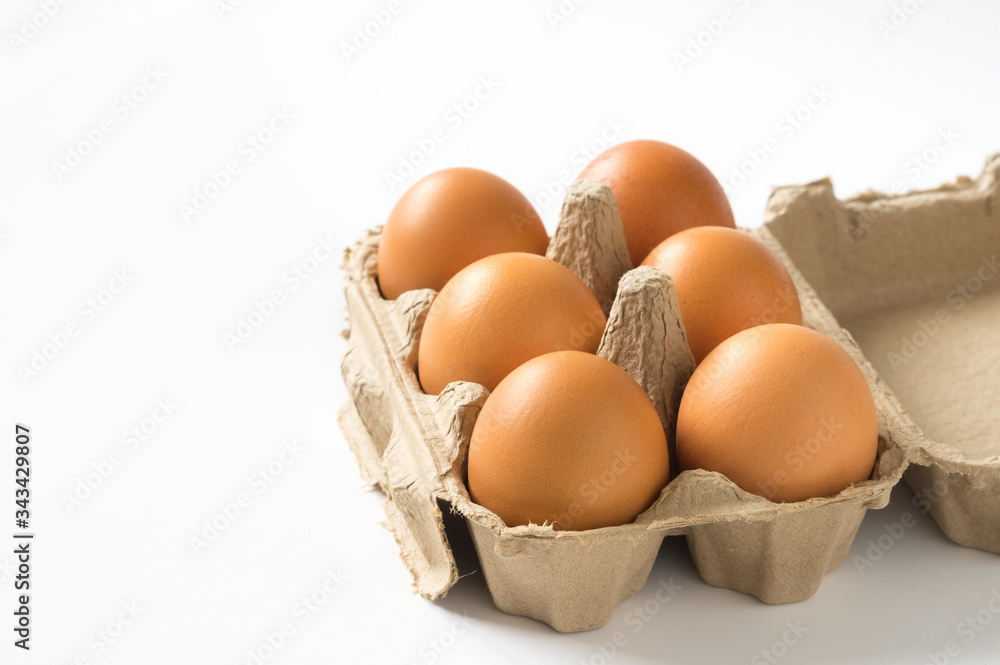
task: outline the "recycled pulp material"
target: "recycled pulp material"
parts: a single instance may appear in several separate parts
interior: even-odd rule
[[[855,338],[908,413],[899,416],[909,436],[896,441],[913,463],[905,475],[920,509],[928,509],[949,538],[963,545],[1000,553],[1000,275],[1000,154],[990,158],[978,180],[965,179],[932,191],[920,191],[894,196],[870,193],[845,201],[836,200],[829,180],[775,190],[768,206],[765,226],[780,241],[822,299]]]
[[[616,607],[643,586],[665,536],[685,535],[698,570],[707,583],[751,594],[767,603],[793,602],[812,596],[824,575],[844,559],[867,508],[883,508],[906,463],[902,450],[917,445],[921,437],[851,338],[838,324],[766,228],[748,232],[769,245],[787,266],[799,292],[805,324],[831,337],[855,359],[874,393],[879,415],[879,455],[872,478],[830,497],[778,505],[741,489],[717,472],[687,471],[673,479],[652,506],[631,524],[586,531],[557,531],[546,525],[507,527],[495,514],[471,501],[464,482],[468,446],[474,422],[488,394],[480,384],[454,382],[437,397],[422,393],[416,375],[417,348],[422,325],[435,294],[431,289],[408,292],[395,301],[384,300],[378,291],[376,257],[379,232],[374,230],[347,252],[345,263],[347,302],[351,329],[342,368],[350,398],[341,411],[340,422],[366,480],[387,493],[385,526],[394,534],[418,592],[431,599],[444,595],[459,577],[443,526],[441,510],[453,509],[466,518],[492,598],[502,611],[543,621],[561,632],[598,628],[609,621]],[[631,270],[620,220],[611,190],[596,182],[580,181],[569,188],[548,255],[578,273],[610,314],[598,354],[619,364],[643,386],[658,411],[673,452],[675,421],[682,390],[694,367],[670,277],[648,267]]]

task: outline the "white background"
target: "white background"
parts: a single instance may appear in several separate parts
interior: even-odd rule
[[[341,248],[384,219],[404,187],[432,170],[459,165],[478,166],[507,178],[535,201],[550,231],[558,208],[560,174],[573,178],[609,121],[625,124],[613,141],[652,137],[685,147],[728,183],[738,224],[758,225],[771,187],[831,176],[841,198],[867,189],[920,188],[979,173],[987,154],[1000,149],[999,4],[984,1],[905,3],[913,14],[887,35],[894,2],[583,2],[563,21],[551,22],[559,2],[404,1],[388,25],[348,61],[342,49],[386,2],[246,1],[223,13],[212,0],[72,0],[35,32],[25,26],[45,2],[5,0],[0,7],[0,339],[4,453],[0,457],[0,536],[6,544],[13,529],[13,422],[28,424],[33,431],[33,648],[29,655],[13,648],[12,546],[0,546],[0,663],[244,663],[287,620],[295,630],[267,663],[764,663],[789,622],[808,629],[797,641],[774,649],[788,663],[924,663],[955,640],[961,653],[936,662],[986,663],[1000,658],[1000,616],[967,643],[961,623],[987,606],[1000,581],[998,556],[955,546],[896,488],[890,508],[868,514],[851,554],[808,602],[775,607],[700,582],[682,540],[668,540],[642,593],[622,605],[606,629],[571,636],[495,610],[479,572],[463,579],[442,602],[415,597],[391,535],[381,527],[383,496],[364,487],[334,416],[345,395],[339,372],[344,314],[338,256],[310,263],[319,238]],[[385,176],[439,126],[446,137],[398,188],[389,188]],[[230,350],[224,337],[277,289],[284,299],[242,345]],[[207,548],[196,553],[190,540],[242,492],[251,500]],[[907,510],[918,518],[873,566],[859,569],[857,560]],[[241,168],[198,215],[185,219],[181,209],[231,160]],[[732,20],[683,68],[674,58],[725,9]],[[683,589],[635,633],[635,613],[671,578]],[[246,137],[266,128],[276,108],[295,116],[251,161]],[[321,587],[330,571],[346,579],[305,622],[298,599]],[[74,323],[78,331],[27,381],[18,370]],[[779,148],[743,183],[732,180],[734,170],[771,137]],[[289,438],[302,448],[262,492],[257,469],[275,461]],[[138,446],[122,436],[155,414],[158,399],[177,406]],[[475,93],[481,76],[499,83],[459,124],[448,109]],[[71,147],[88,142],[106,118],[111,129],[68,173],[56,173]],[[810,111],[799,109],[818,86],[832,94]],[[122,269],[129,283],[116,294],[102,292]],[[115,623],[129,602],[140,616],[123,628]],[[623,630],[628,642],[613,654],[602,645]],[[790,135],[781,123],[798,110],[806,119]],[[160,68],[166,77],[141,89],[147,67]],[[302,264],[317,269],[302,282],[286,275]],[[90,497],[67,505],[89,475]],[[928,149],[934,162],[920,168],[911,160]],[[933,142],[941,130],[957,137],[949,144]],[[33,34],[15,46],[9,35]],[[106,300],[98,313],[87,299]]]

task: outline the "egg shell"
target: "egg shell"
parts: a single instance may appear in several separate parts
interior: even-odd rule
[[[654,247],[675,233],[695,226],[714,225],[736,228],[733,213],[723,188],[705,165],[683,149],[660,141],[638,140],[619,144],[602,153],[582,171],[578,178],[601,181],[610,187],[616,198],[632,263],[638,266]]]
[[[608,360],[576,350],[545,354],[524,363],[503,379],[485,402],[472,434],[468,463],[468,487],[473,500],[497,514],[507,525],[550,524],[560,530],[584,530],[630,523],[656,500],[669,478],[668,447],[661,422],[649,397],[630,375]]]
[[[878,450],[878,421],[874,399],[858,366],[840,346],[820,333],[798,325],[768,324],[743,331],[724,341],[695,369],[682,398],[678,415],[676,450],[681,470],[700,469],[721,473],[742,488],[776,502],[791,502],[832,495],[870,478]]]
[[[479,259],[502,252],[524,252],[543,255],[548,245],[548,236],[537,213],[525,196],[512,185],[496,175],[473,168],[452,168],[436,172],[420,180],[403,194],[388,217],[378,246],[378,275],[380,290],[385,298],[394,300],[406,291],[425,288],[440,290],[448,280],[462,269]]]
[[[673,278],[690,347],[697,363],[701,362],[721,341],[747,328],[767,323],[802,323],[800,301],[793,281],[786,268],[768,248],[758,240],[740,231],[719,227],[698,227],[679,232],[659,244],[641,264],[662,270]]]
[[[579,277],[555,261],[527,253],[505,253],[484,258],[465,268],[447,283],[431,305],[420,339],[418,369],[421,385],[428,394],[438,394],[453,381],[472,381],[493,390],[508,373],[532,358],[556,350],[576,350],[595,353],[607,322],[600,303]]]
[[[538,525],[508,527],[493,513],[470,499],[463,480],[471,433],[488,393],[478,384],[455,382],[437,397],[422,392],[415,376],[418,336],[435,293],[415,290],[394,301],[383,300],[374,281],[378,232],[360,240],[347,254],[345,288],[350,316],[350,334],[342,368],[349,396],[339,420],[365,479],[387,492],[385,527],[393,533],[417,592],[430,599],[442,596],[460,577],[448,541],[455,536],[450,510],[464,517],[494,603],[504,612],[532,617],[560,631],[590,630],[604,625],[615,617],[615,608],[644,587],[664,536],[685,536],[698,573],[709,584],[751,594],[768,604],[801,601],[815,594],[823,577],[845,559],[866,510],[884,507],[908,462],[899,449],[919,438],[919,431],[907,419],[853,342],[765,228],[746,232],[763,241],[790,270],[801,298],[805,324],[835,340],[860,366],[879,403],[880,451],[875,477],[833,497],[777,504],[737,486],[721,474],[700,470],[687,471],[669,483],[657,501],[630,525],[569,532]],[[658,383],[665,407],[674,389],[663,379],[680,369],[671,350],[690,356],[685,344],[669,345],[670,335],[684,334],[671,297],[661,299],[667,276],[648,267],[627,273],[617,294],[599,354],[609,350],[648,392]],[[555,236],[566,239],[554,258],[573,269],[594,289],[616,281],[621,274],[618,242],[625,242],[610,189],[590,180],[570,185]],[[787,208],[812,221],[811,198]],[[630,350],[645,348],[638,374],[629,366]],[[840,216],[821,219],[841,234]]]

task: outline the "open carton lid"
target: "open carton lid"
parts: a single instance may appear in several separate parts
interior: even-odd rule
[[[901,421],[912,434],[898,441],[911,466],[904,477],[915,493],[915,508],[931,513],[948,537],[960,544],[1000,553],[1000,370],[1000,195],[1000,153],[989,158],[977,179],[963,178],[939,188],[892,195],[869,192],[844,201],[836,200],[830,180],[775,189],[767,207],[764,226],[781,244],[826,305],[853,335],[878,371],[886,391],[902,402]]]
[[[685,534],[699,572],[708,583],[749,593],[768,603],[793,602],[813,595],[824,574],[844,560],[867,508],[882,508],[911,460],[947,474],[962,473],[981,463],[964,460],[965,466],[932,466],[942,454],[910,417],[826,304],[837,282],[878,293],[890,291],[847,270],[834,271],[838,254],[854,247],[850,229],[863,228],[871,243],[855,260],[858,270],[880,261],[882,273],[908,289],[897,269],[921,244],[903,233],[884,235],[881,215],[869,223],[852,212],[864,201],[837,202],[828,181],[776,190],[769,204],[764,228],[745,231],[767,244],[790,271],[800,296],[804,323],[836,341],[857,362],[875,398],[879,420],[879,455],[872,478],[832,496],[779,505],[744,491],[720,474],[703,471],[682,472],[664,489],[659,499],[632,524],[587,531],[556,531],[550,525],[506,526],[495,514],[471,502],[463,482],[471,429],[488,392],[476,383],[456,382],[438,396],[424,395],[416,378],[416,351],[422,324],[435,293],[429,290],[407,292],[394,302],[382,299],[377,286],[376,253],[379,235],[375,230],[346,252],[346,289],[351,328],[342,371],[351,396],[339,418],[365,479],[387,492],[386,525],[395,536],[417,592],[431,599],[444,595],[459,577],[444,529],[442,506],[459,512],[468,523],[494,602],[505,612],[533,617],[563,631],[587,630],[607,623],[617,605],[643,587],[664,536]],[[599,354],[619,364],[644,387],[657,409],[671,447],[680,395],[693,367],[670,277],[650,268],[631,270],[618,211],[608,187],[582,180],[569,187],[548,255],[571,269],[587,283],[610,315]],[[938,217],[956,205],[991,210],[983,199],[996,191],[996,159],[988,176],[943,191],[959,200],[941,202]],[[978,514],[1000,515],[994,463],[993,490]],[[962,503],[938,500],[931,511],[972,514]],[[980,220],[985,238],[999,226],[995,211]],[[911,212],[938,200],[912,195]],[[937,226],[926,220],[906,231],[925,233]],[[819,280],[820,290],[814,290],[807,278]],[[792,257],[807,268],[801,273]]]

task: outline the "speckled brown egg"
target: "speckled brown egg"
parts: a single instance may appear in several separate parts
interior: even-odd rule
[[[550,523],[559,530],[584,530],[630,523],[656,500],[669,479],[668,450],[663,428],[649,397],[626,372],[609,361],[583,352],[567,351],[538,356],[517,368],[499,384],[482,408],[473,431],[468,458],[468,482],[471,499],[497,514],[509,526]]]
[[[562,265],[550,259],[526,253],[505,253],[484,258],[463,269],[444,286],[431,305],[419,340],[418,359],[419,380],[426,393],[438,394],[452,381],[472,381],[493,390],[507,374],[533,357],[558,350],[574,350],[596,353],[606,322],[603,311],[595,296],[578,276]]]
[[[698,226],[713,225],[735,228],[733,213],[722,186],[704,164],[687,152],[670,144],[648,140],[626,142],[611,148],[600,155],[584,169],[578,178],[601,181],[610,187],[617,201],[632,262],[636,266],[661,242],[679,231]]]
[[[452,276],[478,259],[504,252],[525,252],[542,255],[548,246],[548,236],[537,213],[524,195],[508,182],[493,174],[473,168],[452,168],[433,173],[414,184],[397,202],[384,226],[378,248],[378,277],[380,289],[385,298],[393,300],[406,291],[424,288],[440,290]]]
[[[729,337],[752,326],[768,323],[802,324],[801,306],[795,286],[786,268],[768,247],[756,239],[740,231],[718,227],[697,227],[680,232],[661,243],[644,259],[643,264],[661,270],[673,278],[688,342],[697,363],[702,361],[716,346]]]
[[[722,473],[742,489],[777,502],[790,502],[835,495],[851,485],[869,479],[877,456],[878,426],[876,407],[864,376],[852,358],[840,346],[819,332],[798,325],[770,324],[743,331],[721,343],[695,370],[683,395],[678,415],[676,445],[680,470],[701,469]]]

